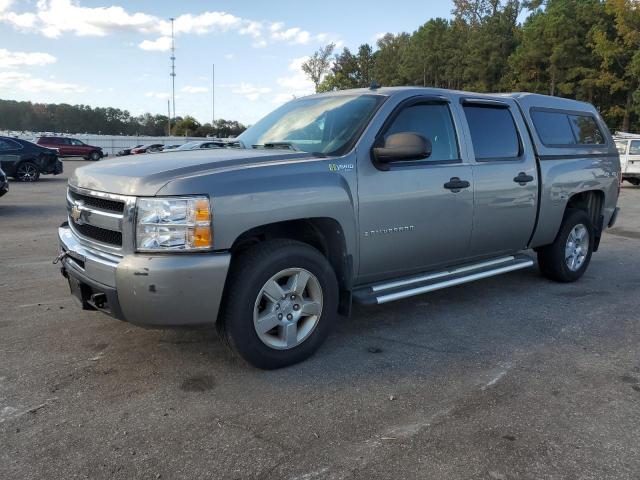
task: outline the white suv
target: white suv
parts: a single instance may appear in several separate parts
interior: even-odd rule
[[[631,134],[621,133],[614,136],[616,146],[620,154],[620,159],[622,179],[636,186],[640,185],[640,134]]]

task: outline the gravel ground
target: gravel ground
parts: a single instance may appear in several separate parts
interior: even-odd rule
[[[262,372],[232,358],[212,331],[147,331],[93,312],[82,312],[69,297],[67,285],[51,261],[57,253],[56,228],[65,218],[64,197],[67,174],[84,162],[66,161],[64,176],[45,176],[37,185],[12,183],[10,192],[0,202],[0,479],[89,478],[343,479],[638,479],[640,470],[640,188],[624,186],[619,206],[623,208],[618,225],[607,233],[584,278],[576,284],[556,284],[543,279],[535,268],[378,307],[356,308],[351,319],[344,319],[322,349],[308,362],[278,371]]]

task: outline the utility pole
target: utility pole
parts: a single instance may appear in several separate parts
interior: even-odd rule
[[[167,100],[168,114],[168,136],[171,136],[171,113],[170,102],[171,101]]]
[[[175,79],[176,75],[175,70],[175,54],[174,31],[174,22],[175,18],[170,18],[171,24],[171,70],[170,75],[172,79],[172,91],[173,113],[173,119],[176,115],[175,104]]]
[[[213,125],[216,120],[216,65],[214,62],[211,66],[211,129],[213,132]]]

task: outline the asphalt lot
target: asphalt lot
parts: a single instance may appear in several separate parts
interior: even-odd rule
[[[56,228],[65,218],[64,196],[67,174],[85,162],[65,161],[65,175],[43,177],[39,184],[12,184],[9,194],[0,199],[0,479],[76,478],[356,479],[638,479],[640,473],[640,188],[624,185],[620,202],[623,210],[617,226],[606,235],[584,278],[576,284],[556,284],[543,279],[535,268],[379,307],[356,308],[352,318],[344,319],[322,349],[308,362],[278,371],[262,372],[232,358],[212,331],[154,331],[141,329],[96,313],[81,311],[69,297],[67,285],[51,261],[57,253]]]

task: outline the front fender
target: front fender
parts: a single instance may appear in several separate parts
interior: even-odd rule
[[[321,158],[277,165],[268,165],[234,170],[175,180],[162,188],[157,195],[178,195],[208,193],[212,201],[214,244],[215,250],[229,250],[239,236],[254,228],[274,223],[309,218],[330,218],[336,221],[343,230],[348,254],[356,255],[356,222],[355,209],[356,173],[354,167],[355,161],[349,157],[328,159]],[[346,165],[346,168],[336,169],[335,165]]]

